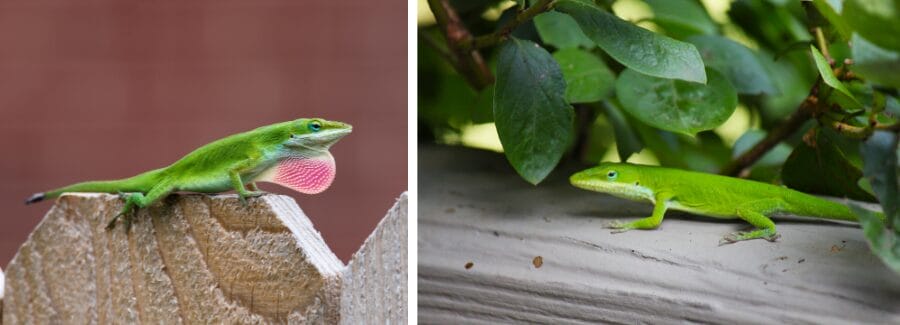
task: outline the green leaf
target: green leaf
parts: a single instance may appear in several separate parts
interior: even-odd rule
[[[749,49],[738,43],[721,36],[705,35],[692,37],[687,40],[697,47],[706,66],[717,70],[727,77],[738,92],[742,94],[779,94],[778,90],[768,74],[766,69],[755,54]]]
[[[473,123],[485,123],[493,121],[492,108],[492,101],[493,93],[492,89],[486,89],[479,92],[473,90],[462,76],[452,71],[450,66],[436,51],[420,42],[418,50],[418,73],[419,79],[422,83],[418,89],[418,118],[425,124],[431,127],[433,131],[439,134],[449,131],[458,131],[460,127]]]
[[[841,2],[836,3],[837,7],[833,7],[832,4],[825,0],[813,0],[812,3],[818,11],[835,29],[844,41],[849,40],[851,36],[852,30],[850,27],[839,13],[841,8]]]
[[[782,170],[782,180],[786,186],[803,192],[862,200],[872,202],[876,199],[859,187],[857,180],[862,177],[862,171],[856,166],[851,161],[838,145],[839,136],[820,129],[816,134],[814,141],[815,147],[803,142],[796,147],[784,164]]]
[[[855,31],[868,40],[883,48],[896,51],[900,51],[900,9],[900,0],[848,0],[844,2],[842,15],[845,20]]]
[[[892,96],[885,96],[885,100],[884,113],[889,116],[895,119],[900,119],[900,100],[898,100]]]
[[[744,133],[734,144],[733,149],[732,158],[735,158],[743,154],[755,145],[760,141],[765,138],[766,134],[765,130],[751,129]],[[784,142],[781,142],[768,152],[753,165],[756,166],[775,166],[783,164],[791,153],[792,148]]]
[[[714,173],[721,169],[730,159],[730,150],[716,133],[710,131],[698,133],[695,137],[670,132],[651,127],[639,121],[630,120],[633,128],[637,131],[644,146],[652,152],[663,166]]]
[[[653,21],[660,25],[668,31],[674,32],[678,35],[707,34],[714,34],[718,31],[715,24],[707,14],[704,8],[698,2],[691,0],[644,0],[652,8],[654,15]]]
[[[621,161],[626,161],[632,154],[640,152],[643,147],[643,144],[634,129],[618,106],[610,102],[606,102],[603,104],[607,116],[614,129],[616,141],[617,152]]]
[[[658,78],[642,74],[628,68],[621,73],[616,83],[616,94],[624,109],[630,114],[642,122],[661,129],[692,135],[700,131],[713,129],[727,120],[735,110],[737,103],[737,96],[735,90],[723,76],[714,70],[708,69],[709,83],[705,85],[678,80]]]
[[[562,49],[579,47],[592,48],[596,45],[583,33],[581,29],[571,16],[554,11],[550,11],[541,14],[534,17],[534,23],[537,31],[544,43],[549,44],[557,48]]]
[[[854,63],[852,70],[874,83],[893,87],[900,88],[900,57],[900,53],[883,49],[854,33],[851,39],[853,45],[851,49]]]
[[[896,153],[898,141],[897,134],[885,131],[875,131],[860,147],[863,160],[863,173],[877,197],[882,207],[887,220],[887,226],[892,228],[892,224],[900,225],[900,194],[898,190],[897,166],[898,162]]]
[[[702,83],[706,82],[703,63],[698,52],[693,45],[675,40],[652,32],[625,21],[591,4],[570,0],[562,0],[554,7],[559,11],[568,14],[573,17],[587,36],[613,58],[627,67],[645,74],[663,78],[678,79]]]
[[[807,97],[814,82],[812,73],[807,73],[797,68],[810,68],[805,63],[799,62],[808,62],[808,56],[803,53],[794,56],[800,58],[795,60],[792,65],[791,58],[787,57],[777,61],[773,61],[771,55],[762,53],[758,56],[765,67],[779,91],[780,95],[763,96],[761,111],[764,125],[769,121],[780,121],[796,110],[796,109]],[[797,63],[805,65],[802,67],[797,67]]]
[[[824,82],[845,96],[850,100],[849,104],[854,106],[849,108],[860,108],[861,104],[855,99],[853,95],[840,80],[837,79],[827,61],[819,50],[812,45],[810,45],[811,51],[817,68]]]
[[[562,71],[567,86],[566,91],[566,98],[571,103],[580,103],[597,102],[609,96],[614,85],[615,77],[599,57],[593,54],[579,49],[565,49],[557,51],[553,55],[554,59],[557,61]]]
[[[587,131],[584,145],[578,150],[581,150],[581,161],[588,164],[596,164],[602,161],[609,148],[616,142],[613,127],[606,115],[600,114],[596,114],[596,118],[590,125]],[[596,108],[591,107],[592,110]]]
[[[571,139],[573,132],[574,109],[564,99],[566,86],[563,76],[557,64],[549,53],[533,42],[511,38],[500,47],[494,101],[494,117],[499,137],[507,158],[518,173],[530,183],[536,184],[543,180],[557,164]]]
[[[857,217],[872,251],[877,256],[891,269],[900,274],[900,233],[890,231],[876,213],[860,207],[855,204],[849,204],[848,206]]]
[[[800,9],[799,1],[791,0],[796,6],[774,6],[768,2],[758,1],[733,1],[728,12],[729,19],[752,39],[764,49],[775,52],[785,49],[788,44],[802,41],[807,42],[813,39],[806,27],[790,9],[795,8]]]

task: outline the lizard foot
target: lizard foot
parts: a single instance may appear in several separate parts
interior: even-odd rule
[[[742,232],[734,232],[727,235],[722,238],[719,243],[719,246],[735,243],[741,241],[756,239],[764,239],[774,243],[781,236],[772,229],[759,229],[757,230]]]
[[[239,199],[244,207],[248,206],[247,198],[252,198],[259,197],[268,193],[264,191],[248,191],[244,193],[239,193]]]
[[[624,223],[620,221],[616,220],[613,221],[609,222],[604,225],[604,228],[608,229],[612,229],[614,230],[610,232],[613,234],[621,233],[634,229],[633,225],[630,223]]]
[[[125,201],[125,203],[121,211],[114,216],[109,222],[106,227],[106,230],[112,230],[115,226],[118,219],[122,217],[126,228],[126,232],[130,230],[132,218],[134,214],[135,208],[140,206],[139,202],[145,197],[142,193],[133,193],[117,192],[118,196]]]

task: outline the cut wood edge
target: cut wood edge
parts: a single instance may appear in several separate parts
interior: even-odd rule
[[[5,290],[4,284],[5,286],[5,277],[2,268],[0,268],[0,324],[2,324],[3,304],[4,288]]]
[[[404,192],[357,251],[351,258],[345,270],[342,283],[344,287],[341,296],[341,324],[360,324],[365,323],[388,324],[407,324],[408,294],[407,290],[408,270],[407,248],[408,210],[408,193]]]
[[[130,322],[238,322],[338,323],[340,316],[340,291],[344,265],[334,254],[293,199],[285,196],[268,195],[241,205],[235,195],[171,195],[164,203],[140,210],[127,234],[120,223],[112,232],[104,230],[105,224],[123,205],[116,195],[93,193],[65,194],[57,200],[19,250],[5,272],[10,279],[2,300],[7,312],[0,315],[7,323],[60,322],[76,319],[101,323],[114,319]]]
[[[293,234],[298,248],[307,255],[320,274],[327,276],[340,276],[345,267],[325,242],[320,232],[316,230],[310,219],[304,213],[295,200],[288,196],[274,195],[270,195],[263,198],[272,208],[276,215]]]

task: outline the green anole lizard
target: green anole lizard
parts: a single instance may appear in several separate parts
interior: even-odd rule
[[[759,182],[697,172],[659,167],[619,163],[602,163],[598,166],[576,173],[570,177],[570,183],[579,188],[606,193],[619,197],[637,201],[650,201],[655,205],[651,216],[628,223],[614,221],[607,225],[618,233],[634,229],[653,229],[659,226],[667,209],[672,209],[715,218],[732,219],[739,218],[753,225],[756,229],[744,232],[736,232],[725,236],[719,244],[755,239],[774,241],[779,237],[773,222],[769,217],[774,214],[789,214],[835,220],[857,221],[856,217],[846,206],[783,187]]]
[[[169,166],[153,170],[128,178],[119,180],[82,182],[42,193],[37,193],[26,200],[26,205],[50,198],[55,198],[66,192],[91,192],[120,193],[125,199],[125,207],[108,223],[108,228],[112,228],[118,218],[131,212],[136,208],[144,208],[176,191],[185,191],[205,193],[216,193],[234,189],[245,204],[247,197],[255,197],[265,193],[257,189],[254,182],[272,182],[306,194],[315,194],[323,191],[329,187],[335,176],[335,162],[328,149],[353,129],[345,123],[314,118],[309,120],[304,118],[260,127],[250,131],[229,136],[200,147]]]

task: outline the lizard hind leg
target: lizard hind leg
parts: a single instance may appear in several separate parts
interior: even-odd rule
[[[165,197],[176,189],[172,186],[167,184],[161,184],[154,186],[145,196],[142,192],[126,193],[119,193],[126,200],[122,210],[113,217],[107,225],[107,230],[112,230],[115,226],[116,222],[120,217],[124,218],[124,222],[126,227],[126,231],[130,229],[131,223],[131,219],[136,212],[136,209],[144,208]]]
[[[134,211],[136,207],[140,207],[141,202],[145,200],[144,194],[139,192],[131,193],[126,193],[120,192],[119,196],[125,200],[124,206],[110,221],[107,225],[106,229],[110,230],[114,228],[117,220],[120,218],[124,218],[125,222],[130,225],[130,217]]]
[[[765,215],[777,211],[782,205],[782,201],[777,199],[765,199],[742,204],[737,208],[736,213],[739,218],[746,221],[757,228],[749,231],[734,232],[723,237],[719,244],[721,245],[755,239],[765,239],[771,242],[776,241],[780,236],[776,231],[774,222]]]

